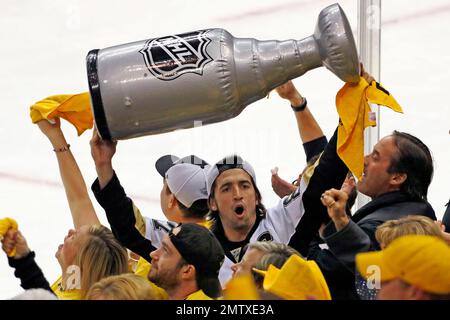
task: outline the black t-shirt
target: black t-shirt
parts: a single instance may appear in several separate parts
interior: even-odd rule
[[[257,228],[262,218],[259,214],[257,217],[255,223],[245,239],[242,241],[234,242],[229,240],[225,235],[220,219],[217,220],[215,224],[212,228],[212,231],[215,235],[221,244],[226,256],[235,263],[239,262],[242,258],[245,253],[246,247],[250,240],[250,239]]]

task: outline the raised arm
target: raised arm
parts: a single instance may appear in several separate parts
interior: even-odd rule
[[[61,178],[64,186],[73,221],[75,228],[85,225],[100,224],[87,190],[86,184],[80,170],[61,129],[59,119],[55,119],[56,124],[52,124],[45,119],[37,123],[40,129],[49,140],[52,145],[54,151],[57,159]]]
[[[93,136],[90,143],[91,149],[91,154],[96,166],[98,177],[94,182],[91,188],[95,196],[97,201],[105,211],[109,224],[114,235],[119,241],[124,246],[133,252],[150,261],[150,252],[156,249],[150,240],[145,238],[136,227],[136,219],[132,200],[128,198],[113,169],[112,163],[112,159],[116,151],[116,142],[101,139],[94,128]]]
[[[306,100],[299,92],[295,87],[291,80],[276,88],[276,90],[280,97],[289,101],[295,112],[294,112],[298,127],[298,129],[302,143],[307,143],[314,140],[324,136],[321,128],[315,119],[308,107]]]
[[[93,159],[95,163],[100,189],[103,189],[111,180],[113,178],[114,172],[112,165],[112,159],[116,151],[117,142],[115,142],[108,140],[102,140],[98,134],[97,128],[94,128],[92,138],[90,142],[91,150],[91,154]]]
[[[291,81],[289,81],[275,89],[281,98],[288,100],[294,112],[298,129],[305,153],[307,162],[308,162],[315,156],[319,154],[324,150],[327,143],[327,140],[323,133],[321,128],[308,107],[306,99],[302,96]],[[273,171],[271,179],[272,187],[275,193],[282,198],[283,197],[292,193],[297,188],[298,184],[294,185],[279,177],[277,172]]]

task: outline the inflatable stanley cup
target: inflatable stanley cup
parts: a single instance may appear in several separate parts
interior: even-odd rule
[[[87,59],[88,80],[95,121],[101,136],[105,139],[123,139],[193,127],[196,120],[207,124],[222,121],[237,116],[247,105],[266,96],[270,90],[289,80],[297,77],[314,68],[325,66],[345,82],[359,82],[359,62],[351,29],[344,12],[337,3],[321,10],[314,34],[302,40],[270,41],[260,41],[249,38],[235,38],[224,29],[210,29],[146,40],[89,52]]]

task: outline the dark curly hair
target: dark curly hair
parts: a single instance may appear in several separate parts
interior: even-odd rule
[[[395,144],[397,148],[397,151],[391,159],[391,164],[387,171],[390,173],[403,173],[407,175],[406,181],[400,186],[400,189],[409,195],[412,199],[421,200],[427,200],[427,196],[428,188],[432,180],[434,170],[433,165],[433,161],[431,153],[428,147],[418,138],[410,134],[402,132],[394,131],[392,135]]]

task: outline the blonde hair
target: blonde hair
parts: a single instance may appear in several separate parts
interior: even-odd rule
[[[81,246],[77,254],[76,263],[79,267],[81,277],[80,281],[81,295],[81,299],[84,299],[86,293],[93,284],[106,277],[113,275],[117,275],[128,272],[128,257],[126,249],[120,245],[110,230],[104,226],[100,225],[93,225],[89,227],[88,238]]]
[[[247,250],[249,249],[253,249],[258,250],[265,254],[269,254],[270,253],[282,255],[289,257],[294,254],[301,256],[301,254],[296,250],[289,246],[285,244],[271,241],[256,241],[258,242],[253,242],[247,245]]]
[[[285,244],[271,241],[259,241],[248,244],[247,250],[252,249],[258,250],[264,254],[260,260],[255,264],[254,268],[261,270],[267,270],[271,264],[278,268],[281,268],[291,255],[295,255],[302,256],[298,251],[289,246]],[[259,273],[252,271],[253,278],[258,288],[262,288],[264,279]]]
[[[375,235],[377,241],[382,247],[386,247],[394,240],[399,237],[406,235],[429,235],[438,237],[442,239],[442,233],[438,225],[434,221],[429,218],[424,216],[414,215],[410,215],[394,220],[389,220],[377,227]]]
[[[129,273],[120,275],[110,276],[101,280],[93,285],[91,287],[86,295],[86,300],[158,300],[158,297],[148,281],[142,277],[134,274]]]

